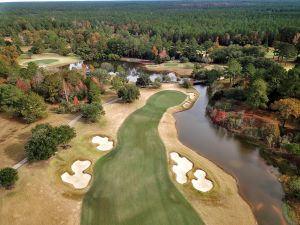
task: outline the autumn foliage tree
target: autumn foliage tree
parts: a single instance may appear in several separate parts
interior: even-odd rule
[[[285,99],[281,99],[277,101],[274,102],[271,106],[272,109],[278,111],[279,117],[282,122],[282,126],[284,129],[287,120],[293,118],[297,119],[300,118],[300,102],[298,99],[292,98],[289,98]]]

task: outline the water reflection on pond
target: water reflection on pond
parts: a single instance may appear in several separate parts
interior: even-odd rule
[[[287,224],[284,218],[281,210],[284,193],[281,185],[276,177],[278,173],[277,169],[266,164],[259,154],[259,150],[254,146],[241,139],[229,133],[223,128],[216,127],[207,117],[205,113],[205,109],[208,102],[207,92],[207,88],[203,86],[195,86],[200,93],[200,97],[191,109],[186,111],[180,112],[175,115],[179,138],[181,142],[198,152],[203,156],[211,160],[224,169],[236,178],[238,183],[240,192],[253,209],[253,211],[259,224],[264,225],[280,225]]]
[[[124,62],[114,61],[108,63],[112,64],[114,69],[111,74],[115,74],[116,71],[117,73],[117,67],[120,66],[124,69],[127,75],[127,79],[131,82],[136,82],[138,77],[142,74],[147,74],[150,76],[150,80],[153,82],[158,78],[162,81],[166,80],[169,82],[177,82],[177,78],[176,74],[171,72],[161,73],[157,73],[148,71],[143,68],[140,64],[136,63]],[[69,69],[83,68],[82,67],[82,61],[80,66],[80,64],[71,64],[69,65]],[[88,69],[90,64],[95,64],[95,62],[85,62],[87,65]],[[96,68],[103,62],[96,62],[97,65]]]

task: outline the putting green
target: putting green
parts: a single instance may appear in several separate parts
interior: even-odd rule
[[[56,62],[60,61],[56,59],[43,59],[41,60],[36,60],[30,61],[36,63],[38,65],[50,64]]]
[[[148,101],[146,105],[129,116],[123,124],[118,132],[118,140],[116,148],[106,155],[98,160],[94,167],[94,172],[93,183],[83,200],[81,220],[81,225],[199,225],[204,224],[199,216],[183,196],[176,188],[169,178],[165,148],[159,136],[158,129],[159,122],[164,112],[170,107],[180,104],[187,97],[183,93],[175,91],[162,91],[152,96]]]

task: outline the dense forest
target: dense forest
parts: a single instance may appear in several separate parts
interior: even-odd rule
[[[115,4],[111,2],[46,3],[12,4],[0,4],[0,36],[10,38],[19,46],[30,45],[33,53],[40,53],[50,47],[59,54],[65,55],[72,51],[86,59],[92,60],[115,59],[119,56],[124,56],[151,59],[155,58],[156,52],[167,51],[168,56],[176,58],[186,57],[192,61],[200,61],[195,57],[196,51],[206,50],[211,44],[206,41],[225,46],[232,44],[246,45],[247,44],[272,46],[275,41],[287,42],[296,46],[299,52],[300,5],[298,1],[270,1],[265,2],[257,1],[220,1],[182,2],[129,2]]]

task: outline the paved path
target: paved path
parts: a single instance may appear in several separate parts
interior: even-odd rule
[[[13,166],[12,167],[13,169],[17,169],[19,168],[28,162],[27,158],[24,158],[24,159],[20,161],[16,164]],[[82,118],[82,115],[80,114],[69,122],[68,125],[72,127]],[[111,104],[116,102],[120,100],[120,98],[115,98],[103,104],[103,106]]]

